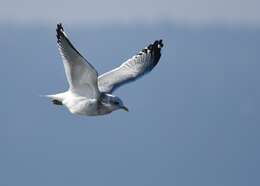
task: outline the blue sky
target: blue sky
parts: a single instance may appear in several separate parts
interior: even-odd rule
[[[230,186],[259,185],[260,152],[259,148],[260,98],[259,54],[260,40],[258,30],[221,28],[185,29],[167,25],[139,27],[132,26],[104,27],[91,28],[87,27],[76,28],[71,26],[65,27],[74,43],[100,73],[110,70],[131,56],[155,38],[163,38],[165,45],[160,63],[152,72],[142,79],[118,89],[115,94],[121,97],[130,109],[129,113],[121,111],[102,117],[80,117],[71,115],[65,108],[52,105],[50,101],[38,95],[59,92],[67,88],[63,66],[56,46],[55,29],[38,25],[29,26],[13,25],[2,25],[0,31],[2,66],[0,70],[1,87],[0,150],[0,185],[7,186],[23,185],[28,186],[86,185],[101,186],[105,185],[118,186],[147,185],[151,186],[164,185],[188,186],[192,185],[205,186]]]
[[[1,83],[0,134],[0,186],[72,186],[105,186],[156,186],[160,185],[197,186],[232,186],[259,185],[260,159],[259,141],[260,105],[259,71],[260,67],[260,39],[258,1],[195,1],[184,1],[130,2],[112,1],[108,3],[80,1],[76,3],[72,2],[30,1],[2,1],[0,9],[0,44],[1,58],[0,79]],[[121,97],[126,105],[130,109],[129,113],[118,111],[104,117],[82,117],[71,115],[66,108],[56,106],[40,95],[54,93],[66,90],[67,86],[62,62],[57,49],[55,32],[56,22],[62,20],[71,40],[83,55],[89,60],[100,74],[117,66],[156,39],[163,39],[165,44],[162,53],[162,57],[158,65],[151,73],[137,81],[119,89],[114,93]]]

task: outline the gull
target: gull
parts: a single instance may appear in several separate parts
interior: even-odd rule
[[[126,61],[116,68],[99,76],[96,70],[79,52],[72,44],[64,30],[63,25],[59,23],[56,30],[57,34],[57,43],[59,51],[61,55],[67,79],[70,88],[65,92],[46,96],[52,99],[53,104],[58,105],[64,105],[73,114],[91,116],[95,116],[108,114],[116,110],[121,109],[128,111],[128,109],[120,98],[112,94],[116,89],[125,84],[134,81],[152,70],[158,63],[161,56],[161,49],[163,46],[162,40],[157,40],[152,44],[145,48],[136,55]]]

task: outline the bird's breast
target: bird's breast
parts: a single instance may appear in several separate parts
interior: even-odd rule
[[[64,102],[66,106],[72,114],[83,115],[93,115],[97,114],[97,100],[93,99],[79,98],[75,98]]]

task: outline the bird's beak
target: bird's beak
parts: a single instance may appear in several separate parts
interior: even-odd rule
[[[123,106],[120,108],[128,112],[129,112],[129,109],[127,107]]]

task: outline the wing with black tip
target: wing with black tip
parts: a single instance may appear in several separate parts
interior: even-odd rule
[[[129,59],[120,66],[117,68],[105,73],[98,77],[98,86],[100,91],[102,92],[111,93],[116,89],[122,85],[135,80],[147,73],[151,71],[158,63],[161,56],[161,49],[163,46],[162,40],[157,40],[152,44],[151,44],[146,48],[144,49],[138,54]]]
[[[62,57],[66,75],[69,85],[71,91],[76,94],[90,98],[98,98],[99,96],[99,90],[97,84],[98,73],[97,72],[93,66],[82,56],[72,44],[64,31],[62,24],[58,24],[56,29],[57,35],[57,41],[59,50]]]

